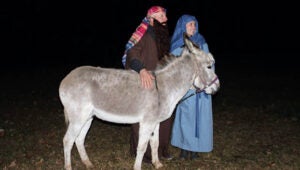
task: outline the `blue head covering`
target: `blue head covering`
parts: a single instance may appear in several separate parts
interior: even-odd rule
[[[185,14],[180,17],[177,22],[173,35],[171,39],[171,46],[170,50],[171,52],[177,48],[183,46],[184,44],[183,35],[186,31],[186,24],[191,21],[195,21],[196,30],[195,34],[189,39],[192,41],[196,44],[202,49],[203,49],[203,45],[207,43],[206,42],[204,38],[198,31],[198,23],[197,19],[193,16]]]

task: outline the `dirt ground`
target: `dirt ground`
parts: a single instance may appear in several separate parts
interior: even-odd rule
[[[192,161],[181,161],[177,159],[180,149],[170,146],[171,152],[176,158],[169,161],[162,160],[164,167],[161,169],[180,169],[185,170],[218,169],[289,169],[293,170],[300,169],[300,103],[299,72],[292,70],[281,71],[274,68],[255,67],[241,63],[238,68],[233,65],[229,67],[224,63],[216,71],[221,81],[221,89],[213,98],[214,122],[214,148],[211,153],[200,153],[200,159]],[[0,135],[0,168],[4,170],[13,169],[52,169],[63,169],[64,165],[62,139],[66,129],[64,121],[62,106],[58,97],[58,88],[60,80],[69,72],[72,67],[54,67],[17,69],[12,68],[1,71],[0,129],[4,130]],[[88,155],[96,168],[101,170],[114,169],[132,169],[134,160],[129,154],[129,125],[114,124],[95,119],[87,136],[85,143]],[[72,165],[74,169],[85,169],[80,159],[75,146],[72,152]],[[143,164],[143,169],[154,169],[152,165]]]

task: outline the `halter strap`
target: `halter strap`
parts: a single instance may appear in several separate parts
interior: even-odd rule
[[[155,86],[158,91],[157,78],[156,80],[156,75],[154,71],[151,72],[155,79]]]
[[[205,89],[215,83],[218,79],[217,75],[213,80],[212,82],[211,82],[206,86],[202,89],[198,88],[195,89],[197,90],[193,93],[186,97],[181,99],[177,104],[177,105],[188,98],[198,93],[200,93],[204,91]]]
[[[208,87],[215,83],[218,79],[217,75],[213,80],[214,81],[212,81],[202,89],[198,88],[196,88],[196,92],[199,93],[203,91]]]

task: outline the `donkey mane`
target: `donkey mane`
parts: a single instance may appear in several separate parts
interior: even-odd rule
[[[174,55],[170,53],[168,55],[164,55],[164,56],[160,61],[157,66],[155,70],[159,70],[164,68],[165,67],[169,64],[173,62],[173,59],[174,61],[177,57]]]

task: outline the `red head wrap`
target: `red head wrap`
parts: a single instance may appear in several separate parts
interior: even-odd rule
[[[149,9],[148,9],[147,13],[147,17],[149,17],[156,13],[161,12],[161,11],[166,12],[166,9],[160,6],[153,6]]]

